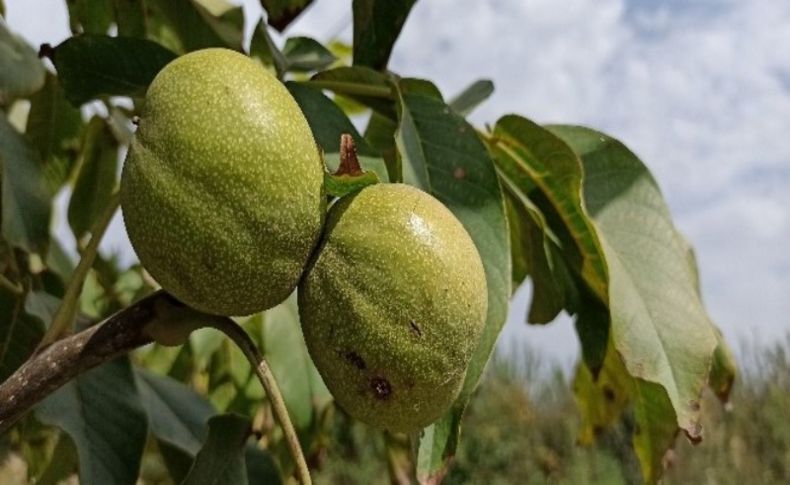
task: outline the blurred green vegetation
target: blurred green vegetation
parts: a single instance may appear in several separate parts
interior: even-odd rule
[[[494,355],[483,381],[467,409],[459,451],[443,484],[521,484],[544,483],[582,484],[618,484],[641,483],[641,473],[630,441],[633,428],[633,416],[626,414],[613,428],[601,432],[594,446],[579,446],[576,441],[580,424],[569,377],[558,369],[547,369],[544,357],[526,349]],[[740,353],[741,370],[728,405],[723,406],[712,392],[707,391],[702,400],[703,441],[694,447],[682,434],[664,460],[668,467],[662,483],[675,484],[757,484],[790,483],[790,338],[768,347],[744,347]],[[391,484],[389,467],[410,450],[407,438],[394,449],[383,434],[350,418],[337,408],[330,405],[321,420],[328,427],[311,446],[310,461],[316,484]],[[28,484],[27,476],[38,476],[42,472],[29,468],[31,463],[48,463],[48,459],[34,459],[45,447],[51,455],[54,442],[42,448],[31,441],[15,454],[0,446],[0,484]],[[153,448],[145,455],[140,483],[173,484],[159,453]],[[181,354],[177,349],[158,348],[160,353]],[[259,395],[252,405],[257,409],[260,404]],[[43,432],[42,427],[31,420],[31,425]]]
[[[525,348],[495,355],[466,413],[459,450],[443,484],[622,484],[641,483],[641,472],[630,441],[634,425],[633,416],[626,413],[613,428],[601,432],[594,446],[586,447],[576,444],[580,423],[571,388],[571,377],[557,368],[548,368],[542,355]],[[785,339],[765,347],[744,347],[739,351],[741,371],[726,407],[708,390],[702,400],[703,441],[694,447],[682,434],[664,460],[668,467],[662,482],[669,484],[790,484],[790,332]],[[403,467],[403,460],[417,444],[404,437],[391,438],[351,418],[334,406],[326,406],[315,426],[320,428],[308,449],[309,460],[316,484],[390,484],[390,468]],[[20,449],[10,448],[0,439],[0,484],[22,484],[44,473],[34,467],[48,464],[56,439],[34,420],[29,420],[29,436],[40,436],[45,442],[26,441]],[[235,410],[264,420],[258,427],[262,431],[272,428],[271,417],[261,406],[261,391],[254,386],[255,393],[242,400],[224,398],[224,384],[209,394],[214,405],[221,410]],[[154,440],[149,440],[139,483],[168,485],[174,483]],[[207,385],[182,368],[184,349],[153,347],[147,361],[152,368],[164,371],[152,363],[158,362],[173,375],[184,372],[196,390]],[[70,476],[77,462],[69,440],[60,461],[69,469],[59,475]],[[268,446],[287,464],[285,452],[273,441]],[[221,368],[215,355],[205,368]]]
[[[641,483],[639,467],[630,444],[633,418],[627,413],[614,428],[602,433],[593,447],[583,447],[576,444],[579,421],[568,377],[558,369],[548,370],[541,367],[538,356],[525,349],[506,359],[500,354],[493,358],[484,381],[467,409],[459,452],[443,483],[506,484],[552,483],[587,484]],[[664,460],[668,467],[662,482],[674,484],[790,484],[790,337],[789,333],[787,338],[770,346],[745,348],[741,351],[743,370],[726,407],[708,390],[702,401],[704,440],[694,447],[682,434]],[[328,445],[320,471],[315,472],[318,484],[359,484],[390,483],[387,465],[387,447],[382,436],[359,423],[353,423],[337,410],[333,436]]]

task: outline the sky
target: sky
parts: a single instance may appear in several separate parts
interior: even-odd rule
[[[589,125],[620,139],[639,155],[656,177],[678,227],[696,248],[706,308],[738,352],[746,352],[752,343],[769,343],[783,338],[790,330],[790,129],[790,4],[787,0],[476,0],[459,5],[456,0],[418,0],[392,55],[390,68],[398,74],[432,79],[449,98],[479,77],[494,80],[496,93],[470,117],[475,124],[493,123],[504,113],[519,113],[541,123],[557,122]],[[528,283],[516,293],[499,346],[506,350],[535,349],[567,369],[578,355],[578,343],[568,317],[543,327],[523,324],[531,290]],[[9,26],[37,46],[44,41],[54,44],[69,36],[65,4],[60,0],[7,0]],[[286,35],[309,35],[323,41],[351,37],[350,0],[319,0],[288,29]],[[107,252],[120,252],[128,262],[133,256],[118,216],[101,248]],[[262,13],[258,0],[243,0],[249,33]],[[53,229],[73,246],[63,213]]]

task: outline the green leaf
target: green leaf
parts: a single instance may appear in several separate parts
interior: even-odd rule
[[[512,193],[505,191],[505,202],[510,236],[511,258],[511,269],[512,287],[515,291],[529,274],[530,263],[529,262],[529,252],[532,247],[530,232],[527,222],[529,217],[522,205]]]
[[[339,94],[364,96],[371,95],[375,96],[382,94],[388,97],[392,96],[391,90],[389,86],[389,80],[386,74],[380,72],[364,66],[340,66],[335,68],[315,74],[311,79],[311,83],[323,89],[329,89]]]
[[[475,82],[466,88],[454,98],[450,101],[449,105],[454,111],[462,116],[467,116],[479,105],[491,96],[494,90],[494,85],[491,80],[483,79]]]
[[[385,432],[383,437],[386,448],[387,466],[391,482],[400,484],[411,483],[414,481],[415,473],[415,467],[413,461],[413,449],[411,437],[406,434],[394,434]]]
[[[527,320],[531,323],[548,323],[564,308],[577,316],[575,324],[581,341],[583,360],[594,375],[602,364],[608,339],[609,316],[604,297],[606,293],[606,267],[593,225],[586,212],[580,193],[582,177],[580,161],[567,145],[545,129],[522,117],[510,114],[499,121],[489,141],[502,174],[503,184],[524,207],[529,218],[521,223],[532,236],[524,253],[533,285],[533,297]],[[577,274],[585,279],[586,285],[579,281]],[[540,209],[533,203],[532,198],[540,204]],[[597,288],[597,295],[591,292]]]
[[[247,440],[251,434],[251,423],[248,418],[233,414],[214,416],[208,421],[209,431],[203,446],[197,455],[190,471],[183,483],[187,485],[212,485],[216,484],[239,485],[246,485],[248,481],[244,451]]]
[[[264,450],[249,442],[245,449],[245,458],[247,473],[247,479],[248,483],[254,484],[279,485],[283,482],[281,474],[272,454],[268,450]]]
[[[45,254],[49,238],[50,206],[50,195],[43,177],[40,162],[34,149],[29,146],[23,136],[10,125],[4,115],[0,111],[0,163],[2,163],[2,234],[8,242],[29,252]]]
[[[43,326],[48,328],[57,310],[61,303],[61,299],[50,294],[44,291],[33,291],[28,293],[25,299],[24,310],[28,315],[40,320]]]
[[[67,179],[78,155],[80,140],[80,134],[83,124],[80,111],[67,102],[60,87],[57,77],[51,74],[47,74],[44,87],[32,96],[29,114],[27,120],[25,135],[31,145],[37,149],[44,164],[44,174],[50,193],[56,193]]]
[[[456,451],[460,437],[460,425],[466,405],[455,406],[446,414],[436,422],[423,429],[419,437],[419,444],[416,457],[416,473],[420,484],[440,484],[448,469],[449,463]]]
[[[367,107],[351,99],[340,96],[335,95],[332,99],[341,109],[347,116],[351,117],[358,116],[362,116],[370,113]]]
[[[121,357],[81,375],[48,397],[35,408],[36,417],[45,423],[59,427],[68,434],[78,447],[80,482],[87,485],[115,483],[122,484],[136,482],[147,435],[147,418],[136,388],[134,376],[128,357]]]
[[[297,82],[289,81],[285,85],[299,105],[307,120],[310,125],[314,137],[319,146],[324,153],[339,153],[341,135],[346,133],[351,135],[357,147],[358,153],[370,155],[375,154],[375,150],[370,147],[367,142],[360,134],[342,110],[330,99],[319,90]]]
[[[365,172],[360,175],[337,175],[326,173],[324,177],[324,184],[327,194],[334,197],[341,197],[358,191],[367,186],[379,183],[379,179],[375,172]]]
[[[68,209],[68,221],[78,242],[90,230],[95,221],[106,208],[112,193],[115,189],[118,169],[118,143],[104,119],[95,115],[90,121],[86,129],[81,152],[81,160],[78,167],[76,178]]]
[[[416,78],[401,78],[397,80],[398,88],[401,94],[401,95],[408,94],[420,94],[435,98],[440,101],[443,101],[443,97],[440,91],[433,82],[424,79]]]
[[[736,361],[733,353],[723,336],[720,330],[716,328],[717,345],[713,355],[713,359],[709,379],[709,385],[712,390],[723,404],[728,402],[733,385],[738,373]]]
[[[333,171],[338,168],[339,160],[340,138],[342,134],[348,134],[352,136],[356,145],[358,157],[361,167],[367,172],[373,172],[380,180],[388,180],[387,167],[375,149],[370,146],[339,107],[320,91],[303,84],[287,81],[286,86],[299,105],[307,119],[317,143],[323,152],[329,169]],[[362,182],[370,181],[369,177]]]
[[[194,457],[187,454],[178,448],[171,445],[164,441],[157,439],[156,444],[159,451],[162,456],[165,466],[173,482],[179,484],[183,483],[191,468],[194,461]]]
[[[62,281],[68,281],[71,277],[75,266],[73,261],[71,260],[71,256],[66,253],[57,237],[50,240],[50,244],[45,263],[46,263],[47,268],[55,273],[60,277]]]
[[[663,465],[662,461],[667,451],[674,445],[678,432],[678,428],[674,419],[675,413],[665,388],[660,385],[642,380],[636,380],[633,387],[632,398],[634,405],[634,417],[636,423],[633,438],[633,446],[641,466],[644,482],[650,484],[657,483],[663,472]]]
[[[689,264],[687,248],[678,235],[657,184],[641,161],[620,142],[594,130],[570,126],[555,126],[550,129],[566,141],[582,159],[585,174],[584,197],[588,210],[594,221],[609,270],[609,306],[611,314],[611,338],[629,374],[636,378],[637,423],[644,432],[634,439],[645,476],[654,479],[658,472],[655,465],[666,450],[670,425],[682,429],[692,440],[699,439],[700,429],[698,420],[700,394],[707,380],[712,357],[717,341],[696,289],[696,276]]]
[[[708,381],[708,385],[717,396],[722,403],[727,404],[733,385],[738,373],[736,360],[720,329],[711,322],[711,325],[716,336],[717,344],[713,356],[712,364]],[[688,241],[678,233],[677,236],[681,244],[685,247],[687,262],[694,278],[694,285],[701,300],[702,296],[698,267],[694,250]]]
[[[23,364],[32,353],[43,336],[44,332],[44,326],[41,320],[31,315],[25,311],[25,299],[4,288],[0,288],[0,382],[4,381],[18,368]]]
[[[244,24],[245,20],[243,7],[235,3],[230,2],[226,0],[191,0],[195,7],[205,21],[219,37],[224,42],[225,46],[235,50],[241,51],[242,47],[244,31]]]
[[[78,454],[76,446],[68,434],[61,433],[55,446],[52,452],[52,457],[47,466],[35,483],[38,485],[53,485],[65,482],[72,475],[77,472],[78,466]]]
[[[68,8],[70,28],[73,33],[106,34],[114,20],[113,7],[109,0],[72,0],[65,2]]]
[[[217,416],[217,412],[207,399],[183,384],[169,377],[160,376],[143,369],[136,369],[141,398],[149,418],[151,432],[159,440],[159,445],[175,481],[179,483],[185,478],[208,433],[209,419]],[[270,454],[250,444],[245,449],[247,471],[250,483],[282,483],[279,474]],[[217,337],[215,332],[212,337]]]
[[[593,225],[586,212],[582,198],[582,168],[579,160],[572,150],[554,134],[525,118],[515,115],[507,115],[498,120],[490,141],[498,167],[519,191],[526,196],[533,187],[537,188],[546,202],[538,206],[547,217],[556,214],[550,221],[557,221],[551,227],[563,243],[563,247],[577,249],[569,256],[571,267],[580,268],[581,275],[598,297],[605,302],[607,297],[607,273],[602,251]]]
[[[267,20],[270,25],[281,32],[304,10],[311,4],[313,0],[259,0],[267,14]]]
[[[76,106],[101,96],[120,96],[143,97],[149,84],[160,70],[168,63],[176,57],[174,53],[154,42],[136,38],[112,37],[97,35],[82,35],[65,40],[55,48],[53,60],[67,99]]]
[[[45,82],[45,70],[35,50],[31,47],[20,37],[8,30],[5,20],[0,19],[0,106],[8,103],[15,98],[29,95],[39,90]]]
[[[576,366],[576,372],[573,382],[573,395],[580,413],[581,423],[578,439],[579,444],[592,445],[599,434],[605,429],[611,426],[620,418],[628,403],[632,388],[632,379],[623,366],[617,353],[609,346],[602,368],[596,375],[591,372],[587,365],[581,362]]]
[[[268,32],[266,24],[261,20],[257,25],[252,37],[250,47],[250,56],[257,59],[265,65],[274,67],[277,77],[281,79],[287,68],[287,61],[284,55],[275,44]]]
[[[318,73],[312,77],[308,84],[312,87],[319,89],[326,89],[371,108],[389,119],[396,120],[396,114],[392,104],[393,97],[392,88],[389,78],[385,75],[369,68],[359,66],[349,67],[343,66]]]
[[[146,34],[146,27],[145,6],[143,0],[112,0],[112,4],[115,12],[115,21],[118,31],[118,36],[125,37],[138,37],[143,38]]]
[[[564,263],[559,254],[560,249],[550,236],[551,232],[539,210],[513,186],[509,179],[503,178],[502,183],[508,200],[511,241],[511,252],[514,270],[518,269],[519,273],[514,275],[514,282],[519,285],[526,275],[531,276],[533,283],[532,299],[527,317],[529,323],[547,323],[552,321],[566,305],[566,289],[570,284],[566,282],[570,277]]]
[[[185,385],[171,378],[157,375],[139,368],[136,372],[141,400],[147,413],[152,434],[160,440],[174,446],[193,457],[197,454],[206,435],[206,424],[209,418],[218,413],[206,399]]]
[[[157,375],[147,370],[137,368],[136,373],[141,399],[147,413],[151,432],[157,439],[157,443],[169,472],[176,483],[181,483],[187,475],[207,433],[207,423],[209,418],[217,414],[213,406],[203,397],[185,385],[169,377]]]
[[[329,49],[337,59],[341,61],[342,64],[348,64],[351,62],[353,54],[353,47],[351,44],[336,38],[329,41],[328,46]]]
[[[608,307],[584,287],[580,284],[580,290],[574,297],[574,303],[569,306],[576,315],[575,328],[580,341],[582,358],[584,363],[593,375],[597,375],[600,370],[605,364],[605,360],[610,344],[610,313]]]
[[[380,153],[384,160],[387,170],[388,176],[388,180],[393,183],[402,181],[402,172],[395,142],[395,133],[398,126],[396,122],[376,112],[372,112],[365,131],[364,136],[365,140]]]
[[[151,39],[180,54],[209,47],[226,47],[236,50],[241,50],[244,17],[242,7],[230,3],[224,0],[146,0],[145,5],[148,16],[148,34]]]
[[[215,332],[207,328],[194,331],[190,336],[190,347],[195,366],[200,370],[206,370],[214,353],[218,351],[223,344],[224,340],[217,337]]]
[[[611,426],[618,420],[629,403],[633,406],[635,427],[632,439],[634,448],[641,465],[643,477],[646,483],[656,483],[663,472],[662,461],[666,451],[673,446],[678,430],[675,420],[675,414],[664,389],[659,385],[631,377],[610,342],[603,365],[597,376],[593,375],[586,365],[578,364],[573,386],[574,396],[581,415],[581,425],[578,442],[584,445],[592,445],[603,430]]]
[[[290,37],[286,42],[282,52],[287,61],[288,71],[305,72],[320,70],[325,68],[332,64],[336,59],[334,55],[325,47],[314,39],[307,37]]]
[[[386,0],[354,0],[352,4],[353,14],[353,49],[353,64],[367,66],[379,70],[386,69],[393,47],[409,13],[417,0],[390,1]]]
[[[507,314],[511,279],[509,238],[503,196],[492,160],[473,127],[440,100],[423,94],[400,94],[399,124],[396,141],[402,163],[405,182],[419,187],[435,196],[455,214],[467,230],[478,248],[485,268],[488,286],[488,313],[486,323],[469,367],[461,394],[449,413],[425,431],[418,454],[418,472],[421,477],[431,476],[442,471],[446,465],[446,460],[454,454],[458,436],[460,419],[467,401],[478,382]]]
[[[332,399],[310,358],[302,336],[295,292],[283,303],[265,313],[261,329],[264,354],[278,383],[294,426],[301,432],[309,429],[317,418],[317,413],[325,407]]]

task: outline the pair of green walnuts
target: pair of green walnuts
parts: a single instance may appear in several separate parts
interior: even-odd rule
[[[181,56],[162,69],[149,87],[136,132],[124,166],[121,183],[121,202],[127,233],[142,264],[162,287],[190,306],[212,314],[238,316],[260,312],[284,301],[298,286],[299,313],[309,354],[337,402],[351,415],[374,426],[396,432],[411,432],[432,423],[448,409],[460,391],[467,367],[483,327],[487,309],[486,281],[481,259],[468,233],[447,208],[427,193],[403,184],[378,183],[335,201],[327,213],[323,162],[305,117],[283,84],[247,56],[225,49],[208,49]]]

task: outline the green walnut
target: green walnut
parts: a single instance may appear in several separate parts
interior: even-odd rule
[[[135,136],[126,159],[121,180],[121,206],[128,236],[142,264],[162,287],[190,306],[209,313],[224,315],[247,315],[277,305],[294,290],[319,237],[327,207],[323,189],[323,166],[312,132],[297,103],[279,81],[248,57],[227,49],[206,49],[181,56],[164,67],[148,88]]]
[[[342,199],[331,207],[318,251],[299,286],[299,309],[305,340],[313,361],[336,400],[349,414],[374,426],[395,432],[410,432],[430,424],[448,409],[460,391],[467,368],[484,324],[487,308],[487,289],[484,269],[475,245],[461,224],[442,203],[421,190],[403,184],[377,184]]]

